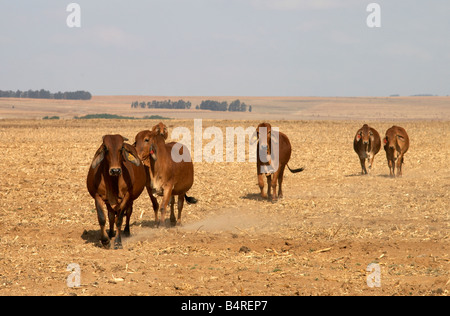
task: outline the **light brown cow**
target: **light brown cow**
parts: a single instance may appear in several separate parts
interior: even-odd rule
[[[272,126],[268,123],[262,123],[258,125],[250,143],[253,144],[257,141],[257,168],[258,184],[260,188],[262,197],[274,201],[283,197],[282,184],[285,167],[287,166],[291,173],[297,173],[303,171],[305,168],[301,168],[292,170],[288,165],[291,155],[291,145],[289,139],[285,134],[280,132],[272,133]],[[267,194],[264,190],[264,175],[266,176],[268,185]],[[279,186],[278,195],[276,191],[277,181]],[[278,155],[274,149],[278,148]],[[273,193],[271,196],[271,187]]]
[[[171,208],[170,221],[172,225],[181,225],[181,215],[185,199],[190,203],[196,203],[196,199],[187,197],[186,193],[192,187],[194,179],[194,173],[193,164],[190,158],[190,153],[186,147],[174,142],[166,144],[164,134],[168,132],[164,124],[161,123],[153,128],[153,132],[148,130],[139,132],[135,138],[135,145],[139,156],[148,168],[152,188],[159,194],[163,194],[163,198],[159,208],[161,217],[158,220],[158,210],[155,210],[155,221],[158,226],[165,223],[165,212],[169,202],[171,202]],[[172,150],[175,145],[179,146],[179,154],[184,157],[188,157],[187,161],[174,162],[172,158]],[[178,196],[178,215],[175,219],[174,210],[174,196]]]
[[[101,242],[105,248],[110,248],[110,238],[115,237],[114,224],[116,225],[117,233],[114,243],[115,249],[122,248],[121,237],[121,228],[123,217],[126,211],[126,225],[124,231],[124,236],[130,236],[130,230],[129,223],[133,208],[133,201],[138,198],[143,190],[146,182],[144,166],[140,161],[134,147],[126,143],[127,139],[120,135],[104,135],[102,144],[95,154],[88,173],[87,180],[87,187],[90,194],[94,199],[101,231]],[[110,227],[109,234],[106,233],[106,218],[108,215]]]
[[[397,126],[393,126],[386,131],[386,135],[384,139],[384,147],[386,154],[390,171],[390,176],[393,177],[396,175],[395,168],[397,168],[397,176],[402,176],[402,165],[404,162],[404,154],[408,151],[409,147],[409,137],[405,129],[401,127]]]
[[[366,158],[369,163],[369,171],[372,167],[375,156],[379,151],[381,147],[381,139],[379,134],[374,128],[370,127],[366,124],[364,124],[363,127],[358,130],[355,136],[353,146],[355,151],[359,157],[362,169],[362,174],[367,174],[366,163]]]

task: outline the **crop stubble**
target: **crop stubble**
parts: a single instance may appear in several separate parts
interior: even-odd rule
[[[184,206],[182,228],[155,229],[153,212],[146,192],[136,201],[131,226],[132,236],[124,241],[124,250],[105,250],[100,247],[98,226],[93,202],[86,190],[85,181],[90,162],[104,134],[120,133],[131,141],[140,130],[151,128],[157,121],[46,121],[9,120],[0,122],[0,150],[2,154],[0,181],[0,295],[317,295],[447,295],[450,289],[449,256],[449,207],[450,171],[448,167],[450,125],[446,122],[418,121],[402,122],[411,139],[411,147],[405,158],[404,177],[393,179],[388,177],[389,172],[383,148],[375,159],[374,170],[367,176],[361,176],[359,161],[352,148],[353,137],[363,121],[271,121],[289,136],[294,148],[290,167],[307,167],[301,174],[285,173],[284,198],[274,204],[259,198],[255,163],[195,162],[195,184],[188,194],[199,199],[199,204]],[[373,262],[381,265],[381,288],[368,288],[366,266]],[[81,266],[81,288],[66,287],[67,267],[72,262]],[[204,121],[202,127],[217,126],[224,131],[227,126],[257,126],[257,121]],[[179,126],[194,127],[191,120],[168,120],[169,129]],[[369,123],[382,134],[395,122],[374,122]]]

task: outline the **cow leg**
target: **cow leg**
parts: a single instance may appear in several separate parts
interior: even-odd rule
[[[95,201],[96,208],[97,212],[98,220],[100,226],[101,232],[101,240],[102,244],[105,248],[109,248],[110,246],[110,239],[107,234],[106,231],[106,220],[107,214],[106,205],[104,201],[98,196],[96,196]]]
[[[147,191],[152,203],[153,208],[155,215],[155,222],[158,222],[158,216],[159,204],[156,198],[153,194],[153,190],[151,187],[150,183],[148,182],[146,185],[146,187]]]
[[[133,210],[133,205],[131,204],[128,208],[126,214],[126,225],[123,232],[125,237],[129,237],[131,235],[130,230],[130,220]]]
[[[261,197],[265,199],[266,198],[268,197],[266,193],[264,191],[264,181],[263,174],[258,174],[258,184],[260,188],[261,192]]]
[[[158,228],[160,224],[165,224],[165,212],[169,202],[172,196],[172,189],[170,186],[166,188],[164,188],[164,192],[163,199],[160,205],[160,218],[158,223],[157,221],[157,224]]]
[[[267,192],[267,197],[270,202],[272,199],[271,191],[272,183],[272,176],[269,174],[267,177],[267,187],[268,185]]]
[[[283,177],[284,175],[285,165],[283,165],[280,167],[280,171],[278,177],[278,185],[279,187],[278,192],[278,196],[279,198],[283,198],[282,187]]]
[[[177,226],[181,226],[181,217],[182,211],[184,204],[185,196],[186,195],[182,194],[178,196],[178,215],[176,224]]]
[[[109,204],[107,204],[108,213],[109,223],[109,231],[108,235],[110,239],[114,237],[115,235],[115,226],[114,228],[115,222],[115,212]]]
[[[175,196],[172,196],[170,202],[170,211],[171,209],[170,217],[170,221],[172,226],[175,226],[176,224],[176,220],[174,212]]]
[[[362,173],[360,174],[367,174],[367,170],[365,164],[365,159],[367,158],[361,158],[360,156],[360,162],[362,169]]]
[[[393,161],[392,160],[388,160],[389,169],[390,171],[390,175],[391,177],[395,177],[395,165]]]
[[[278,200],[277,188],[277,184],[279,177],[279,171],[278,171],[274,174],[273,174],[271,183],[272,189],[272,201],[275,202]]]
[[[121,234],[121,227],[123,222],[123,218],[125,214],[125,211],[119,211],[119,213],[117,217],[116,215],[116,220],[115,222],[117,231],[117,235],[114,241],[114,249],[122,249]]]
[[[370,154],[368,159],[369,165],[369,170],[372,170],[374,159],[375,155]]]
[[[397,176],[400,177],[402,176],[402,167],[403,159],[403,155],[400,155],[397,159],[396,163],[397,171]]]

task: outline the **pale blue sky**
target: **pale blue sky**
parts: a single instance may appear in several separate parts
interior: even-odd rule
[[[450,95],[450,2],[446,0],[420,1],[416,0],[374,1],[350,0],[137,0],[130,1],[98,0],[64,1],[60,0],[0,0],[0,90],[46,89],[53,92],[62,91],[86,90],[97,95],[250,96],[386,96],[392,94],[408,95],[424,93]],[[366,7],[371,1],[381,4],[381,28],[368,28]],[[66,7],[71,1],[81,5],[81,28],[68,28]]]

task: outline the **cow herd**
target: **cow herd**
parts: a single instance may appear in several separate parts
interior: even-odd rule
[[[141,194],[145,187],[151,200],[157,226],[165,225],[166,208],[170,205],[170,222],[172,226],[181,225],[181,215],[184,203],[195,204],[197,200],[186,195],[194,181],[194,167],[191,159],[185,159],[179,162],[174,161],[171,154],[173,150],[179,151],[179,155],[190,158],[188,147],[176,142],[166,143],[168,136],[168,129],[162,122],[150,129],[137,133],[133,146],[127,143],[128,139],[120,135],[105,135],[100,146],[96,152],[90,166],[87,178],[87,186],[89,193],[94,200],[101,232],[101,243],[106,248],[110,248],[111,238],[115,237],[114,242],[114,249],[122,248],[121,237],[123,219],[126,215],[126,223],[123,232],[124,236],[130,236],[130,220],[133,210],[133,203]],[[282,185],[284,171],[286,166],[293,173],[301,172],[305,168],[291,169],[288,165],[292,150],[288,137],[279,131],[274,139],[271,125],[263,122],[257,128],[250,142],[252,144],[257,143],[257,175],[262,197],[274,201],[283,196]],[[383,141],[391,176],[401,176],[404,156],[409,147],[409,137],[404,129],[396,125],[387,130]],[[354,148],[359,157],[363,174],[367,174],[366,159],[368,160],[370,170],[373,165],[374,158],[381,148],[380,134],[374,129],[366,124],[355,133]],[[276,167],[271,169],[272,164],[270,160],[273,155],[274,143],[279,151]],[[177,197],[177,218],[174,213],[175,197]],[[264,191],[264,175],[267,179],[267,192]],[[107,218],[109,219],[109,232],[105,231]],[[160,204],[156,196],[163,196]],[[267,152],[267,159],[260,159]]]
[[[397,126],[393,126],[386,131],[383,141],[391,177],[395,177],[397,167],[397,176],[402,176],[402,165],[404,162],[404,154],[409,150],[409,138],[407,133],[404,128]],[[357,132],[354,139],[354,149],[359,157],[362,169],[362,174],[368,174],[365,163],[367,158],[370,170],[372,167],[375,156],[379,151],[381,147],[381,141],[379,133],[374,128],[370,127],[365,123]]]

